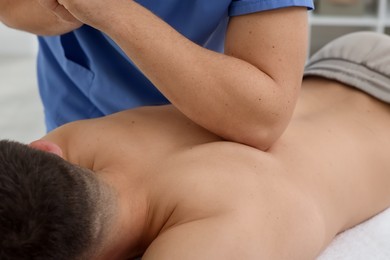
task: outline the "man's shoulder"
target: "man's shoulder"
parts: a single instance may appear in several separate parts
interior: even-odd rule
[[[271,155],[251,147],[235,143],[222,141],[198,145],[174,154],[159,167],[160,171],[154,186],[157,187],[160,201],[155,204],[162,209],[157,212],[162,212],[167,203],[174,206],[169,218],[157,237],[150,246],[144,255],[144,259],[241,259],[258,259],[255,255],[254,244],[258,243],[259,216],[264,213],[262,209],[263,201],[268,199],[267,193],[271,190],[275,190],[279,180],[277,172],[279,167],[277,162]]]
[[[262,187],[264,178],[273,178],[278,175],[269,175],[270,169],[274,169],[274,173],[281,169],[275,158],[266,153],[248,146],[235,143],[222,141],[198,145],[180,152],[174,154],[159,167],[160,171],[154,186],[157,186],[160,194],[159,198],[163,200],[169,197],[176,206],[171,218],[170,222],[172,226],[178,223],[194,221],[194,220],[207,218],[224,214],[234,208],[234,211],[241,209],[248,210],[255,207],[256,202],[256,198],[262,196]]]
[[[164,172],[161,178],[165,179],[168,186],[175,185],[179,182],[181,185],[174,188],[181,193],[179,198],[190,198],[194,196],[199,201],[205,194],[205,200],[213,199],[210,195],[217,197],[218,194],[228,193],[231,194],[235,192],[241,193],[242,189],[251,189],[251,185],[261,181],[260,174],[272,167],[276,169],[279,165],[272,155],[252,147],[232,142],[224,141],[216,141],[197,145],[185,148],[174,153],[158,168]],[[223,200],[227,200],[230,196],[224,196]]]

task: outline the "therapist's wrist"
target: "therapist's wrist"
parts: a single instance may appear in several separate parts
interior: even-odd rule
[[[89,19],[85,23],[109,35],[114,34],[118,34],[126,33],[132,26],[132,21],[133,11],[132,9],[135,3],[137,6],[138,4],[132,1],[118,1],[116,4],[107,9],[103,10],[97,15]]]

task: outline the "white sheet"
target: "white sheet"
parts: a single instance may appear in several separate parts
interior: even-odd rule
[[[20,59],[7,59],[0,57],[0,139],[6,138],[25,142],[29,142],[43,135],[45,131],[44,126],[43,111],[37,91],[35,73],[35,63],[33,57]],[[323,253],[317,260],[390,260],[390,209],[387,210],[362,224],[339,235]]]
[[[387,210],[359,225],[338,235],[317,260],[390,260],[390,209]]]

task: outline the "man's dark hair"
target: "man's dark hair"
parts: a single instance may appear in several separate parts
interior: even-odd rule
[[[94,242],[96,228],[92,226],[97,222],[94,218],[96,207],[96,200],[93,200],[88,178],[95,178],[87,175],[92,175],[87,171],[71,164],[56,155],[35,149],[19,143],[2,140],[0,144],[0,259],[4,260],[51,259],[60,260],[81,259]]]

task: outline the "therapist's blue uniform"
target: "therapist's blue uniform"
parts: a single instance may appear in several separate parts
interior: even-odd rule
[[[137,68],[132,62],[108,36],[88,26],[84,26],[74,31],[60,36],[39,37],[38,72],[38,78],[41,97],[44,105],[47,130],[49,131],[65,123],[75,120],[102,116],[126,109],[146,105],[160,105],[170,103]],[[313,9],[313,0],[135,0],[167,22],[179,32],[194,42],[211,50],[222,52],[229,17],[290,6],[302,6]]]

